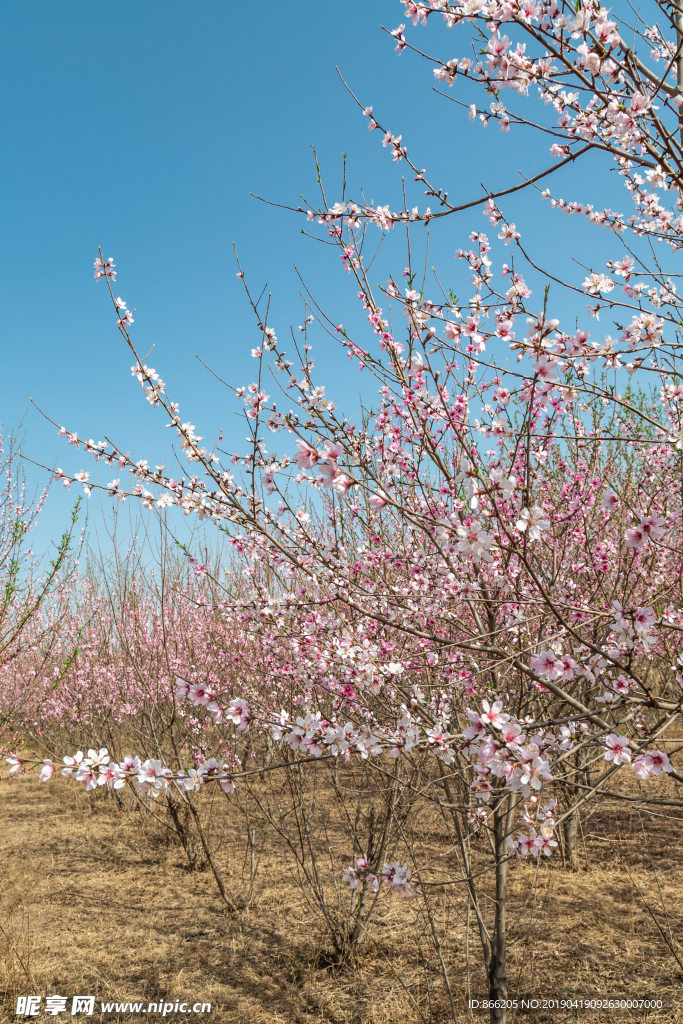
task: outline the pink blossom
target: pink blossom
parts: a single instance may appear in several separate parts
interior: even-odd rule
[[[612,511],[619,506],[619,497],[613,492],[608,491],[603,496],[600,503],[601,507],[609,511]]]
[[[461,525],[456,528],[456,533],[458,537],[457,550],[462,554],[471,556],[474,563],[479,564],[482,560],[486,562],[492,561],[490,550],[493,544],[493,538],[483,527],[479,521],[473,520],[469,526]]]
[[[531,665],[532,669],[535,673],[543,678],[553,680],[559,677],[563,669],[563,663],[552,650],[544,650],[531,658]]]
[[[387,504],[385,492],[379,490],[378,492],[371,494],[368,499],[368,503],[373,510],[378,511]]]
[[[73,757],[68,755],[63,758],[64,769],[62,771],[62,775],[70,775],[79,768],[83,760],[84,756],[82,751],[77,751]]]
[[[115,280],[117,272],[114,269],[115,265],[112,257],[103,262],[101,258],[98,257],[94,262],[95,272],[94,276],[97,281],[104,276],[108,278],[113,282]]]
[[[641,116],[648,111],[651,105],[651,101],[646,98],[642,93],[636,92],[633,96],[631,102],[630,112],[633,117]]]
[[[299,467],[304,469],[313,468],[317,463],[319,459],[319,454],[317,450],[307,442],[301,439],[296,439],[296,444],[299,450],[295,457],[295,461]]]
[[[666,773],[670,773],[674,770],[667,754],[657,750],[652,750],[638,756],[635,759],[632,766],[637,777],[644,780],[650,777],[650,775],[659,776],[662,772]]]
[[[214,693],[204,684],[193,684],[189,689],[189,697],[195,706],[206,706],[213,699]]]
[[[604,761],[612,762],[616,765],[627,764],[631,762],[632,758],[631,750],[629,748],[629,740],[621,734],[611,733],[603,741],[603,746],[605,748]]]
[[[501,232],[498,235],[499,239],[504,239],[506,247],[510,242],[518,240],[521,237],[519,232],[515,231],[515,223],[503,225]]]
[[[544,846],[544,839],[536,833],[535,829],[531,828],[529,835],[521,835],[519,838],[519,851],[522,858],[526,858],[529,854],[533,857],[537,857],[539,853]]]
[[[555,840],[549,837],[542,837],[542,844],[540,847],[540,851],[547,857],[551,856],[554,848],[557,848],[558,844]]]
[[[234,794],[235,790],[235,784],[233,778],[227,778],[225,779],[221,779],[219,783],[224,793],[228,796]]]
[[[466,715],[471,724],[463,732],[464,738],[470,741],[479,737],[485,730],[485,724],[482,720],[481,716],[475,711],[468,709],[467,708]]]
[[[251,714],[245,700],[241,698],[237,698],[230,701],[228,706],[227,713],[228,718],[237,726],[239,731],[248,731],[251,718]]]
[[[481,715],[481,722],[484,724],[489,724],[498,729],[502,729],[509,720],[509,715],[503,712],[503,705],[502,701],[496,701],[491,705],[487,700],[482,701],[483,712]]]
[[[547,530],[550,526],[550,521],[544,518],[544,513],[541,507],[535,506],[530,509],[526,508],[522,509],[520,518],[515,525],[520,532],[526,532],[529,540],[534,541],[540,539],[543,531]]]

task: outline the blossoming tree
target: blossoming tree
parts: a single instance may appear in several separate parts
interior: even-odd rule
[[[69,591],[74,570],[72,555],[80,498],[73,509],[70,525],[56,545],[51,559],[42,560],[31,545],[33,531],[37,526],[47,498],[47,488],[35,495],[30,494],[22,465],[22,450],[19,437],[8,432],[0,437],[0,622],[0,672],[3,678],[0,693],[0,729],[16,741],[35,707],[38,693],[42,691],[41,676],[50,673],[50,687],[56,686],[69,661],[68,654],[61,664],[55,664],[51,654],[51,647],[64,615],[64,598]],[[33,670],[27,675],[23,670],[26,652],[32,653]]]
[[[107,488],[114,499],[137,498],[147,509],[173,507],[215,523],[229,538],[247,590],[217,597],[211,613],[238,619],[261,644],[276,685],[225,696],[214,683],[178,680],[177,693],[220,725],[267,735],[288,763],[388,761],[396,789],[413,785],[418,753],[420,782],[449,816],[460,874],[437,884],[418,865],[359,856],[344,876],[356,894],[389,886],[402,895],[426,895],[430,885],[464,885],[478,925],[493,1021],[506,1020],[506,878],[513,859],[553,857],[560,842],[566,865],[576,866],[576,829],[581,807],[605,794],[639,802],[668,801],[643,782],[683,778],[665,752],[667,730],[682,712],[681,476],[683,376],[679,365],[681,303],[664,254],[682,247],[683,15],[672,4],[652,4],[648,12],[609,11],[590,1],[574,8],[549,0],[435,0],[430,4],[409,2],[404,12],[416,27],[441,18],[468,57],[428,57],[403,24],[392,32],[398,52],[413,51],[430,61],[437,81],[482,125],[534,127],[537,146],[548,148],[546,169],[521,183],[456,205],[370,107],[362,107],[368,125],[435,207],[372,205],[346,197],[293,209],[333,244],[367,317],[367,336],[355,336],[308,298],[300,343],[285,349],[237,265],[258,333],[254,381],[236,390],[250,435],[249,449],[224,461],[182,418],[163,381],[138,355],[128,305],[115,295],[116,265],[100,252],[94,276],[105,281],[147,401],[164,412],[191,467],[175,479],[113,448],[60,428],[71,444],[119,470]],[[584,281],[556,282],[571,295],[591,298],[575,329],[566,330],[530,279],[558,280],[533,260],[520,229],[505,216],[504,196],[552,177],[555,167],[580,161],[591,151],[617,169],[635,209],[630,216],[559,198],[548,185],[538,198],[614,232],[615,255],[603,267],[586,266]],[[134,783],[146,793],[218,783],[230,794],[242,772],[216,758],[171,768],[154,759],[111,762],[107,751],[66,757],[62,770],[94,786]],[[465,303],[435,281],[432,301],[413,261],[412,232],[476,207],[489,225],[456,252],[475,292]],[[324,332],[376,386],[376,400],[343,416],[313,371],[311,332]],[[400,226],[408,232],[408,264],[379,287],[370,282],[365,240]],[[492,914],[482,907],[477,878],[484,872],[495,878]],[[617,318],[619,337],[599,336],[600,311]],[[91,488],[85,469],[60,476]],[[471,843],[487,836],[474,869]],[[624,773],[642,788],[617,789]]]

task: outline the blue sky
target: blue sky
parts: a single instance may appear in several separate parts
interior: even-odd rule
[[[131,358],[120,342],[103,283],[94,283],[92,265],[99,244],[118,264],[117,292],[135,309],[134,339],[153,365],[200,434],[211,436],[221,427],[238,448],[245,434],[230,396],[195,359],[197,354],[232,384],[247,384],[253,376],[250,348],[259,341],[235,275],[231,244],[235,241],[251,285],[258,293],[266,283],[273,295],[271,321],[280,337],[304,318],[294,263],[326,310],[347,327],[362,323],[353,287],[330,250],[302,236],[296,216],[254,200],[249,192],[296,206],[301,193],[316,199],[312,147],[317,148],[330,201],[340,196],[342,152],[348,154],[350,193],[400,206],[400,173],[338,80],[336,64],[363,103],[367,103],[452,196],[475,197],[481,181],[491,190],[545,166],[548,149],[532,150],[522,129],[502,138],[495,127],[470,126],[464,111],[433,94],[431,66],[406,52],[399,58],[380,24],[395,28],[403,9],[392,0],[375,0],[362,6],[343,0],[243,3],[120,0],[110,5],[73,0],[61,5],[34,0],[4,5],[0,17],[4,54],[0,75],[3,149],[0,269],[3,309],[0,421],[8,428],[24,421],[30,458],[71,472],[96,466],[66,445],[29,405],[30,396],[50,417],[86,437],[112,439],[121,449],[154,463],[167,461],[169,438],[162,415],[147,405],[130,373]],[[520,196],[504,206],[543,259],[553,257],[571,269],[570,256],[587,236],[593,253],[621,256],[619,243],[551,212],[533,196]],[[452,251],[465,244],[469,231],[488,227],[478,210],[443,222],[431,232],[430,259],[447,283],[457,273]],[[346,360],[321,339],[313,354],[328,391],[352,408],[359,385]],[[458,38],[439,26],[407,34],[443,58],[461,55]],[[565,198],[603,202],[584,172],[562,171]],[[60,531],[71,496],[56,486],[43,522],[45,539]],[[391,238],[378,266],[377,279],[401,272],[405,262],[400,240]],[[426,201],[409,181],[409,197],[423,209]],[[30,478],[38,484],[44,475],[31,469]]]

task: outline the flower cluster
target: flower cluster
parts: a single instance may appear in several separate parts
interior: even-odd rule
[[[342,880],[353,891],[363,887],[375,893],[379,891],[382,884],[395,895],[402,897],[412,897],[415,893],[414,882],[411,881],[412,873],[406,862],[402,866],[399,861],[392,863],[385,863],[379,875],[368,870],[368,860],[364,855],[356,859],[355,864],[344,869]]]

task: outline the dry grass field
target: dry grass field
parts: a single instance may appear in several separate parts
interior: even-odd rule
[[[17,995],[95,995],[94,1016],[76,1019],[122,1021],[163,1019],[155,1014],[100,1012],[99,1001],[210,1001],[210,1020],[219,1024],[293,1024],[316,1021],[338,1024],[433,1024],[450,1018],[433,946],[425,941],[415,900],[385,899],[353,965],[334,970],[325,955],[326,939],[281,848],[265,835],[255,845],[253,858],[226,800],[211,820],[211,838],[229,890],[236,898],[254,886],[251,901],[232,915],[220,899],[211,871],[189,871],[182,848],[163,839],[163,830],[132,806],[120,809],[108,793],[87,794],[69,779],[43,786],[33,777],[0,784],[0,893],[1,1021],[14,1021]],[[683,1023],[683,934],[683,824],[679,809],[662,807],[660,816],[646,817],[629,803],[604,803],[584,823],[581,850],[582,870],[574,874],[562,870],[559,860],[541,864],[534,888],[535,863],[516,863],[511,871],[509,995],[541,998],[655,998],[663,1000],[662,1010],[539,1010],[510,1013],[513,1021],[559,1022],[627,1020]],[[487,1013],[466,1009],[466,943],[463,923],[445,894],[431,897],[435,918],[447,936],[443,946],[459,1020],[486,1021]],[[472,996],[483,998],[482,975],[473,945],[469,973]],[[660,784],[657,795],[674,795],[674,786]],[[40,1012],[35,1021],[67,1020]]]

